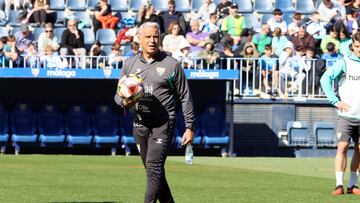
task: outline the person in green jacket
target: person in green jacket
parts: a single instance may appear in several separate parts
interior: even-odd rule
[[[344,194],[343,179],[344,181],[344,173],[346,169],[346,157],[350,144],[350,139],[352,139],[354,143],[354,152],[351,163],[350,170],[350,176],[347,191],[348,194],[356,194],[360,195],[360,190],[357,186],[360,166],[360,147],[359,143],[360,113],[360,93],[358,89],[360,86],[360,32],[358,32],[353,35],[352,40],[353,53],[337,61],[332,68],[329,68],[323,75],[320,82],[323,90],[327,96],[329,101],[338,109],[337,133],[336,134],[338,142],[337,147],[337,151],[335,159],[335,165],[336,185],[335,190],[331,192],[334,195],[339,195]],[[338,90],[339,96],[338,98],[332,88],[332,83],[335,79],[339,80],[339,86]]]

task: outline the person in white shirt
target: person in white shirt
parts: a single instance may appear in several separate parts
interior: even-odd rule
[[[285,21],[283,20],[282,16],[283,14],[281,10],[279,9],[274,9],[273,13],[273,17],[268,20],[267,23],[270,27],[271,32],[275,32],[274,31],[276,27],[280,27],[284,34],[287,32],[287,25]]]
[[[179,23],[176,21],[172,21],[174,22],[171,22],[168,29],[168,33],[164,38],[162,44],[163,51],[173,54],[178,48],[179,44],[182,40],[186,40],[184,36],[179,34],[181,29]]]
[[[316,39],[322,39],[325,35],[326,37],[326,31],[325,27],[324,27],[326,23],[324,22],[320,22],[320,16],[319,12],[315,11],[312,15],[309,23],[307,24],[306,31]]]
[[[54,31],[53,25],[50,23],[46,23],[44,29],[45,29],[43,33],[41,33],[38,39],[38,49],[39,53],[43,53],[44,47],[46,45],[50,45],[54,51],[59,49],[58,38],[55,36]]]
[[[345,8],[342,4],[337,1],[327,0],[322,0],[318,8],[318,11],[320,15],[320,19],[325,22],[329,22],[333,20],[344,20],[346,17],[346,12]]]
[[[204,4],[200,7],[195,17],[201,21],[201,25],[205,24],[210,21],[210,14],[216,12],[216,4],[211,1],[213,0],[204,0]]]
[[[301,17],[301,13],[297,12],[295,13],[294,14],[292,20],[292,24],[291,22],[288,26],[288,34],[291,36],[295,35],[296,36],[300,28],[301,22],[302,22]]]

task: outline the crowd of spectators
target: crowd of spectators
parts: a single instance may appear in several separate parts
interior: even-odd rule
[[[94,12],[90,14],[92,20],[91,25],[95,33],[100,29],[113,29],[117,31],[117,39],[111,47],[111,52],[105,53],[100,42],[96,41],[91,45],[87,47],[84,42],[85,36],[81,29],[87,22],[81,22],[75,17],[70,15],[60,41],[54,34],[54,25],[48,0],[0,0],[0,4],[8,17],[11,7],[15,9],[24,9],[29,12],[21,18],[20,30],[12,35],[3,36],[0,41],[0,58],[5,65],[22,66],[25,57],[27,66],[35,63],[30,60],[34,55],[54,56],[40,59],[48,64],[54,64],[51,60],[59,62],[64,66],[91,67],[95,68],[107,66],[121,67],[124,59],[139,52],[137,33],[137,27],[143,23],[149,21],[158,23],[161,30],[161,49],[180,61],[184,61],[184,66],[191,68],[198,64],[191,59],[203,59],[202,66],[208,68],[225,68],[222,60],[229,57],[245,59],[231,64],[246,72],[253,71],[263,76],[262,84],[266,92],[277,90],[277,82],[281,76],[294,78],[289,90],[297,91],[302,85],[305,76],[315,66],[310,66],[306,60],[311,58],[314,63],[318,60],[325,60],[323,69],[331,68],[334,60],[341,58],[351,53],[351,34],[358,30],[359,24],[360,0],[345,1],[341,0],[322,0],[311,15],[304,15],[295,11],[292,16],[292,22],[285,22],[283,11],[277,8],[273,10],[272,15],[267,21],[252,27],[246,25],[245,15],[239,12],[239,5],[227,0],[223,0],[217,5],[211,0],[205,0],[197,12],[183,13],[176,11],[176,4],[174,0],[168,0],[168,11],[158,12],[153,5],[149,3],[141,6],[136,16],[131,17],[136,23],[128,25],[129,18],[123,18],[117,13],[113,12],[108,0],[99,0]],[[34,26],[44,27],[44,32],[36,40],[29,26],[31,19]],[[86,55],[91,57],[102,56],[108,56],[108,60],[101,62],[95,58],[84,60]],[[74,56],[74,60],[66,63],[63,57],[69,55]],[[124,46],[131,45],[132,50],[124,54]],[[272,77],[272,88],[267,77]],[[261,16],[253,11],[252,15]],[[324,70],[314,72],[321,74]]]

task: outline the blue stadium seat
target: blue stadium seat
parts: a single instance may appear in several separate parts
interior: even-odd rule
[[[252,14],[245,14],[243,15],[244,17],[246,28],[255,28],[260,27],[260,24],[258,19],[256,15]]]
[[[92,117],[94,134],[94,141],[96,145],[96,147],[113,147],[115,151],[116,149],[116,145],[117,147],[119,143],[118,126],[118,117],[116,113],[114,111],[113,106],[109,103],[99,103],[96,107],[94,112],[93,113]]]
[[[188,0],[175,0],[176,7],[176,11],[181,12],[187,13],[190,12],[190,4]]]
[[[102,45],[102,49],[107,56],[111,53],[112,50],[111,49],[112,45]]]
[[[198,12],[199,9],[203,3],[203,0],[192,0],[191,3],[191,11],[196,12]]]
[[[254,10],[259,13],[272,13],[274,9],[272,4],[272,0],[255,0],[254,5]]]
[[[35,41],[38,41],[38,39],[41,34],[45,32],[45,28],[41,27],[36,27],[33,32],[34,37]]]
[[[15,148],[15,153],[18,154],[20,150],[20,147],[24,145],[32,145],[36,144],[37,140],[38,137],[36,133],[37,129],[36,118],[36,113],[32,110],[29,102],[19,102],[17,103],[16,103],[11,113],[10,119],[12,136],[11,138],[12,144]]]
[[[280,9],[283,12],[294,12],[295,9],[293,5],[292,0],[275,0],[274,8],[276,9]]]
[[[87,8],[92,11],[94,11],[96,7],[96,5],[101,1],[99,0],[87,0]]]
[[[0,150],[1,154],[5,153],[7,144],[8,144],[9,138],[9,116],[8,112],[4,109],[3,105],[0,102]]]
[[[155,9],[159,11],[168,11],[168,0],[151,0],[151,2],[154,6]]]
[[[4,11],[2,10],[0,10],[0,26],[5,26],[7,22],[6,17],[6,15]]]
[[[233,2],[237,3],[238,7],[238,11],[241,13],[252,13],[253,11],[253,6],[251,0],[234,0]]]
[[[65,4],[64,0],[50,0],[50,8],[51,10],[55,10],[59,11],[57,10],[64,11],[65,9]]]
[[[20,22],[17,21],[17,17],[19,16],[20,12],[19,10],[11,10],[9,14],[8,22],[7,25],[9,25],[13,27],[17,27],[20,26]]]
[[[71,104],[66,114],[65,119],[65,130],[67,134],[67,139],[68,146],[83,145],[90,145],[92,141],[91,128],[91,116],[86,110],[83,104],[79,103],[73,103],[75,104]]]
[[[59,45],[61,43],[61,39],[63,31],[67,29],[68,28],[62,27],[57,27],[59,28],[55,28],[54,33],[57,38]]]
[[[109,0],[109,4],[110,4],[113,11],[116,12],[126,12],[128,11],[128,7],[127,0]]]
[[[135,145],[135,140],[133,136],[133,115],[131,112],[127,111],[124,113],[122,113],[121,112],[119,122],[120,120],[120,126],[121,138],[122,148],[126,149],[125,150],[125,152],[128,156],[131,153],[130,146]]]
[[[8,30],[4,27],[0,27],[0,37],[4,37],[9,35],[9,34]]]
[[[80,23],[84,26],[82,27],[90,28],[92,24],[92,21],[90,17],[86,11],[77,11],[73,13],[74,17],[79,21],[79,25]]]
[[[87,46],[91,46],[94,42],[95,41],[95,37],[94,32],[92,28],[84,28],[80,30],[84,33],[85,38],[84,40],[84,44]]]
[[[40,136],[39,137],[40,144],[44,147],[50,145],[60,145],[64,144],[65,140],[64,129],[64,118],[58,107],[55,103],[49,102],[45,102],[42,106],[38,114],[38,123]]]
[[[288,26],[291,22],[292,24],[292,20],[294,13],[293,12],[285,12],[287,13],[283,13],[283,19],[287,24]]]
[[[185,131],[185,123],[183,115],[180,109],[176,111],[176,119],[175,138],[175,143],[178,148],[181,148],[181,142],[183,134]],[[198,121],[196,128],[195,134],[193,142],[194,145],[199,145],[201,144],[202,138],[200,135],[200,128],[199,123]]]
[[[146,5],[147,4],[147,0],[130,0],[129,3],[130,10],[134,11],[135,12],[139,11],[142,5]]]
[[[264,14],[261,18],[261,24],[266,24],[269,19],[272,18],[273,15],[271,14]]]
[[[99,29],[96,34],[96,40],[98,40],[100,41],[102,45],[110,45],[114,43],[116,39],[116,34],[114,30],[112,29]]]
[[[325,146],[328,147],[332,147],[336,146],[336,135],[335,124],[332,122],[315,122],[314,125],[314,134],[316,141],[316,145],[319,147]]]
[[[225,117],[223,113],[218,105],[207,105],[207,106],[203,112],[200,116],[200,122],[201,132],[203,136],[203,141],[205,148],[207,148],[211,146],[221,146],[223,149],[228,147],[230,139],[228,134],[228,130],[225,125]]]
[[[54,27],[65,27],[66,25],[67,19],[67,15],[65,11],[57,11],[56,14],[56,20],[54,24]]]
[[[301,13],[302,14],[312,14],[315,10],[314,4],[313,0],[298,0],[297,2],[296,0],[295,9],[296,11]]]
[[[71,10],[74,11],[85,11],[86,9],[86,1],[84,0],[67,0],[66,3],[66,8]]]
[[[308,126],[305,122],[295,121],[289,121],[287,124],[287,132],[290,146],[308,146]]]
[[[20,27],[13,27],[13,28],[10,32],[10,34],[14,35],[16,33],[19,31],[20,31]]]

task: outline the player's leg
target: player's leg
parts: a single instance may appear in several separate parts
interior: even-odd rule
[[[359,189],[357,184],[358,180],[360,163],[360,154],[359,135],[359,129],[360,125],[355,125],[357,126],[354,126],[353,136],[352,136],[354,143],[354,152],[351,163],[350,170],[350,174],[347,192],[349,194],[359,194],[360,196],[360,189]]]
[[[145,202],[155,202],[158,198],[162,202],[174,202],[171,192],[166,180],[165,175],[165,171],[164,166],[168,151],[172,138],[174,127],[175,122],[172,120],[168,122],[157,128],[153,128],[148,140],[148,149],[146,159],[147,185],[145,196]]]
[[[133,133],[137,147],[143,163],[146,168],[145,161],[146,163],[146,157],[148,145],[147,144],[150,132],[150,129],[140,124],[136,123],[134,123],[133,128]]]
[[[344,194],[344,188],[343,190],[344,180],[344,175],[346,168],[347,162],[346,155],[349,148],[349,143],[351,138],[350,133],[351,135],[351,128],[350,121],[340,118],[339,118],[337,122],[337,134],[338,144],[337,151],[335,159],[335,167],[336,185],[335,190],[331,193],[334,195],[339,195]]]

